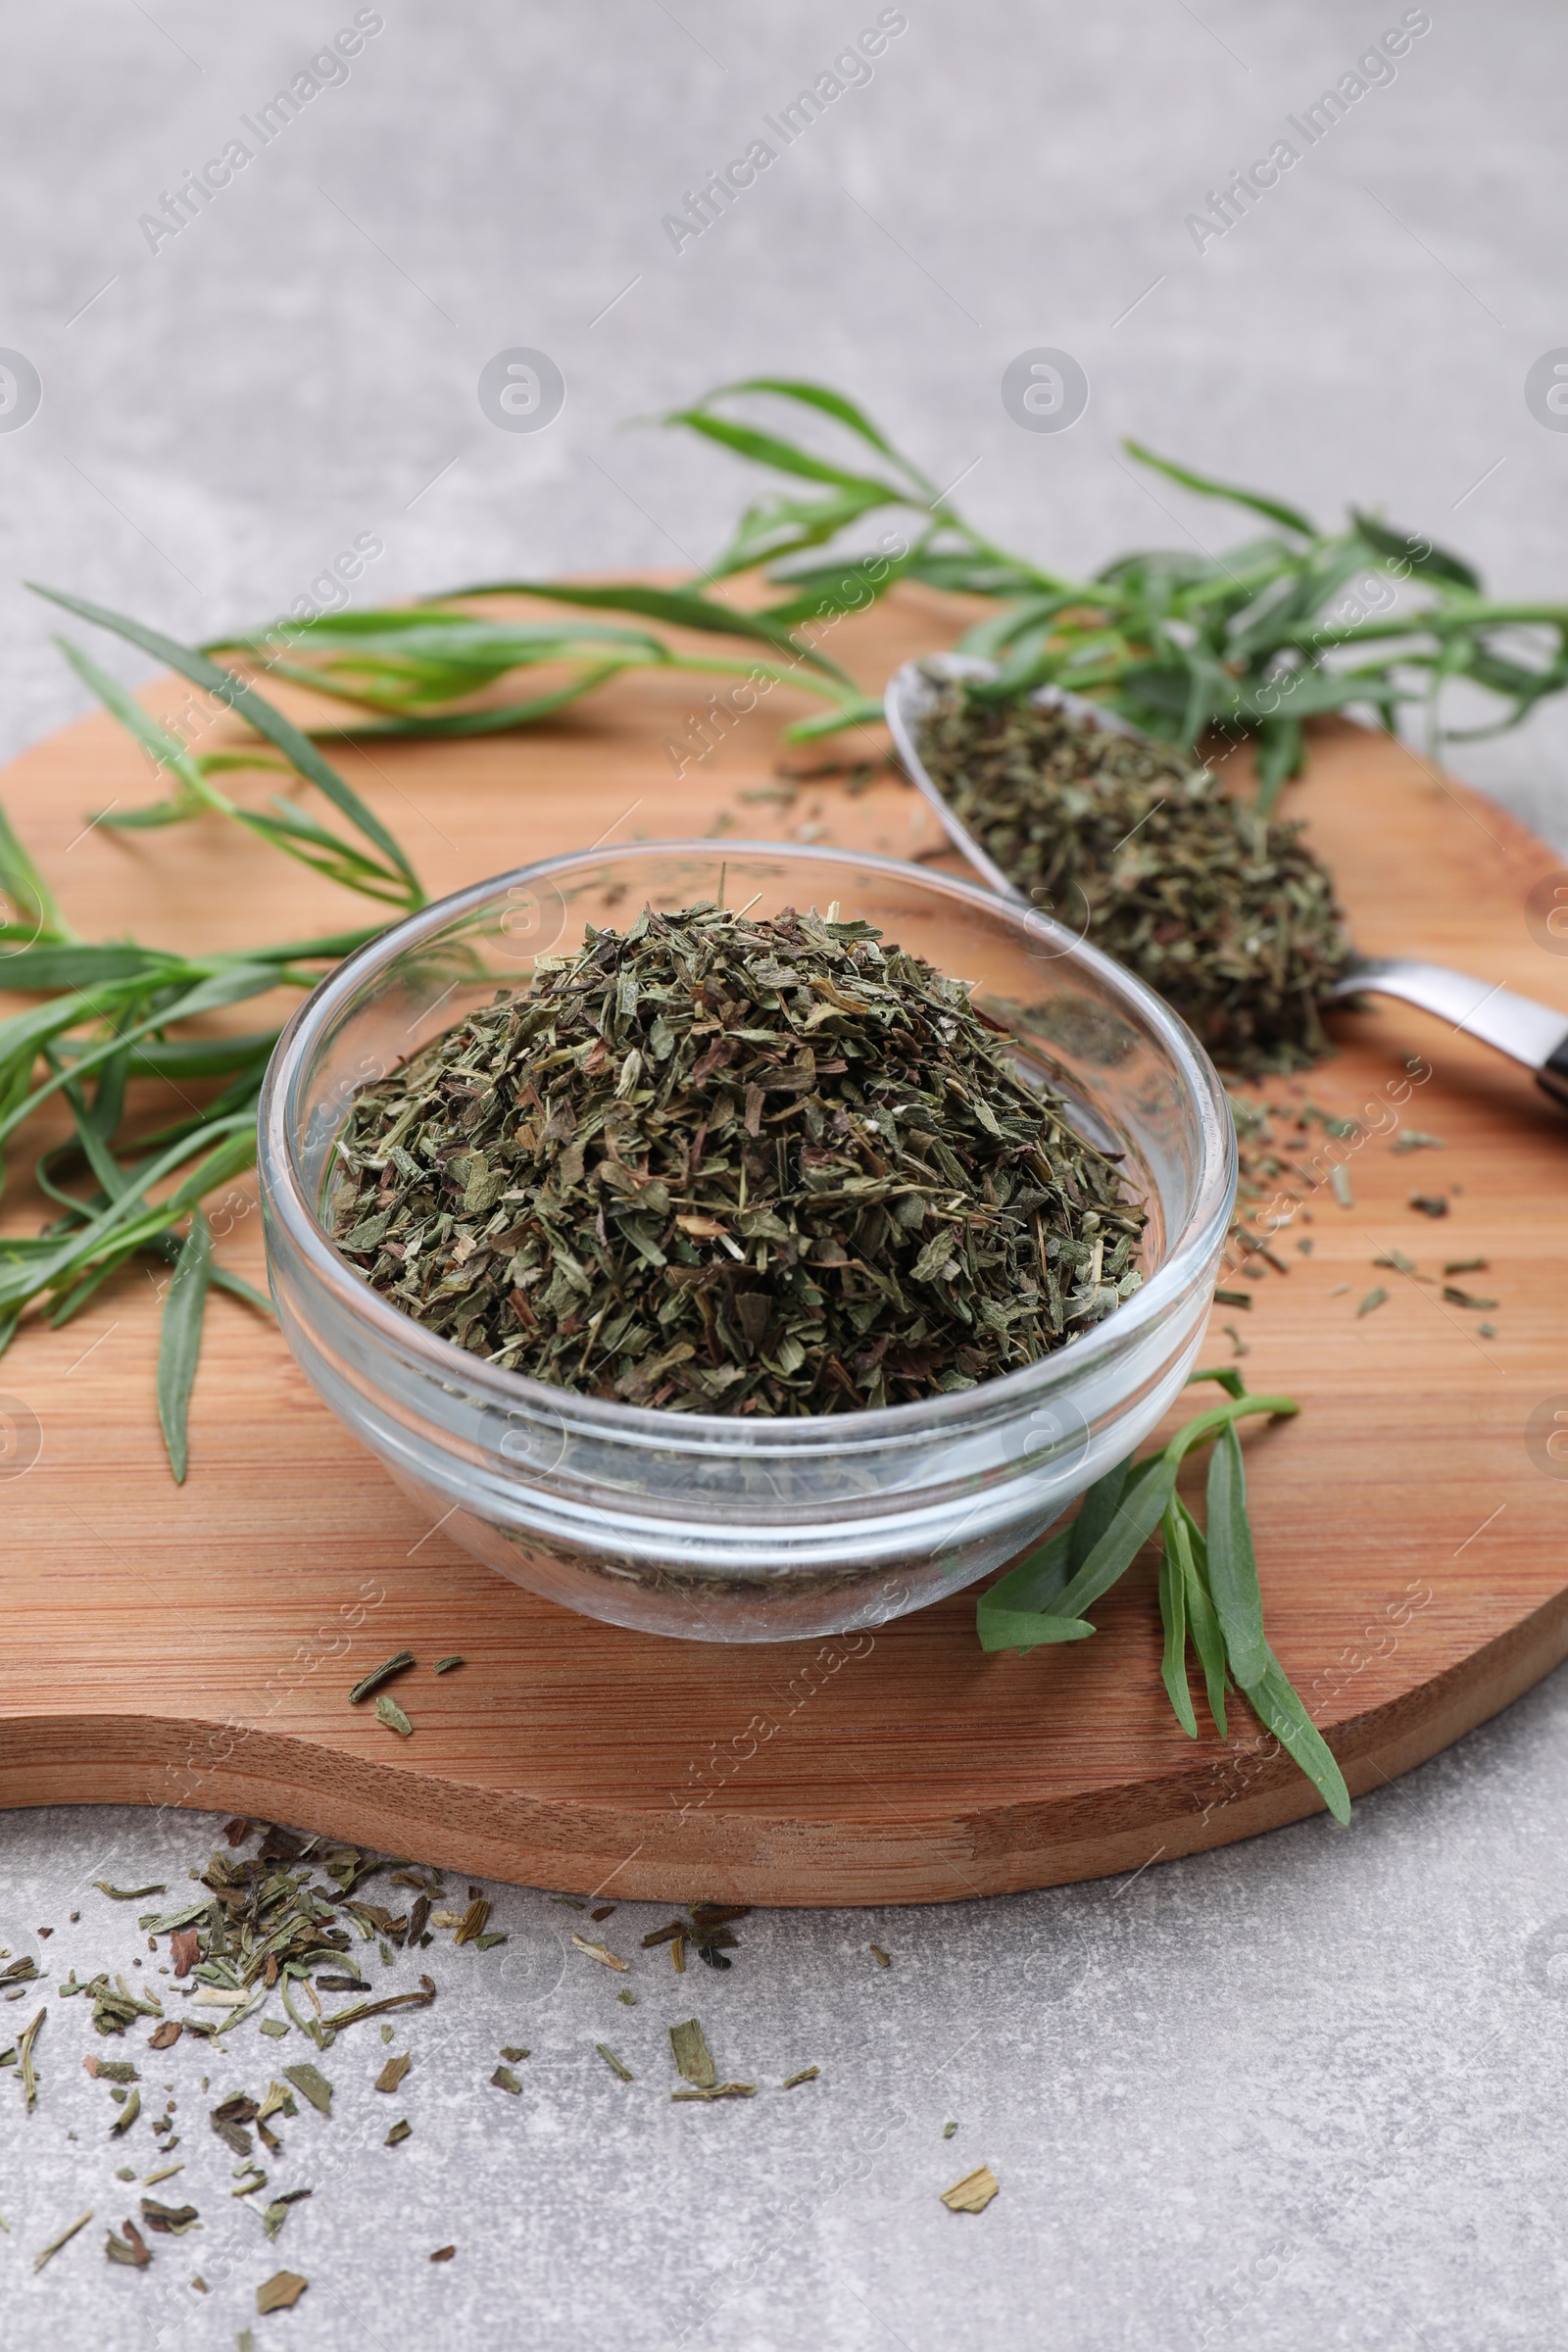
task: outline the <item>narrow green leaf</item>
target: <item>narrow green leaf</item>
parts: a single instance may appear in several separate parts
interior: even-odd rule
[[[574,703],[631,665],[625,662],[593,665],[554,692],[518,702],[457,711],[425,714],[406,711],[380,721],[362,724],[346,721],[315,730],[359,740],[369,737],[400,738],[469,738],[504,732],[534,723]],[[349,688],[333,686],[329,691],[356,700]],[[369,707],[382,710],[388,706],[378,702]]]
[[[1265,1669],[1256,1681],[1245,1687],[1248,1700],[1266,1727],[1273,1732],[1298,1765],[1319,1790],[1335,1819],[1346,1826],[1350,1818],[1350,1798],[1342,1772],[1330,1749],[1272,1651],[1265,1650]]]
[[[1050,1605],[1067,1581],[1071,1528],[1060,1528],[1033,1549],[981,1596],[977,1604],[977,1630],[983,1647],[990,1649],[1019,1645],[1004,1632],[991,1639],[992,1626],[1007,1616],[1053,1614]],[[1026,1637],[1030,1641],[1055,1638],[1043,1635]]]
[[[1004,604],[1000,611],[973,624],[958,640],[957,650],[989,662],[999,662],[1010,646],[1023,634],[1051,621],[1065,606],[1081,601],[1081,592],[1068,590]]]
[[[754,393],[770,394],[810,407],[836,419],[923,483],[923,479],[859,407],[844,395],[808,379],[760,377],[742,380],[717,387],[704,396],[701,406],[705,409],[717,400]]]
[[[853,683],[839,666],[761,615],[746,613],[706,598],[694,591],[654,587],[635,581],[598,587],[513,580],[467,586],[447,592],[452,598],[521,594],[591,609],[631,611],[673,626],[751,639],[799,659],[845,684]]]
[[[1178,1432],[1166,1451],[1178,1463],[1197,1446],[1211,1440],[1217,1431],[1239,1419],[1256,1414],[1265,1414],[1272,1418],[1293,1416],[1300,1410],[1295,1400],[1277,1395],[1262,1396],[1247,1394],[1198,1415]]]
[[[93,820],[99,828],[114,831],[161,830],[177,823],[188,821],[196,812],[192,804],[171,799],[126,811],[118,813],[108,809],[97,812]]]
[[[1175,1483],[1176,1463],[1167,1452],[1138,1466],[1141,1476],[1128,1482],[1111,1524],[1096,1544],[1057,1599],[1057,1612],[1064,1617],[1078,1616],[1118,1580],[1158,1526]]]
[[[184,787],[194,806],[202,797],[201,771],[181,741],[151,716],[126,688],[67,638],[57,635],[54,641],[74,670],[148,755],[157,769],[166,769]]]
[[[1097,1544],[1113,1525],[1133,1463],[1130,1455],[1118,1463],[1087,1490],[1070,1531],[1069,1571],[1075,1574],[1084,1564]]]
[[[105,1139],[118,1126],[118,1116],[108,1121],[107,1131],[96,1116],[96,1107],[90,1111],[79,1088],[72,1081],[62,1089],[73,1116],[78,1147],[108,1199],[118,1198],[129,1181]],[[100,1086],[112,1072],[122,1072],[127,1056],[122,1054],[105,1067],[100,1076]],[[112,1101],[105,1107],[118,1109],[118,1105]],[[122,1100],[122,1082],[118,1091]]]
[[[1176,1554],[1171,1529],[1172,1513],[1168,1506],[1165,1516],[1165,1546],[1159,1573],[1158,1593],[1164,1636],[1161,1677],[1181,1728],[1194,1740],[1199,1734],[1187,1678],[1186,1652],[1187,1637],[1184,1577],[1181,1564]]]
[[[148,993],[146,975],[134,972],[124,979],[90,985],[49,1004],[35,1006],[0,1022],[0,1067],[21,1061],[24,1077],[30,1074],[31,1065],[50,1039],[87,1020],[108,1018],[125,1004]],[[191,967],[175,965],[167,968],[175,980]]]
[[[229,965],[202,974],[199,966],[184,968],[200,975],[184,992],[119,1033],[104,1039],[75,1057],[70,1070],[60,1071],[29,1093],[22,1092],[0,1115],[0,1143],[43,1102],[74,1078],[113,1057],[126,1046],[164,1026],[263,994],[278,984],[274,967]],[[106,992],[99,992],[100,1004],[82,1003],[74,1012],[68,1009],[76,1000],[57,1000],[55,1005],[35,1008],[38,1013],[55,1017],[42,1023],[34,1052],[41,1048],[50,1031],[111,1008],[101,1001]],[[0,1025],[0,1054],[9,1059],[14,1050],[8,1034],[14,1024]]]
[[[169,1149],[141,1166],[124,1193],[94,1215],[88,1224],[68,1236],[0,1236],[0,1316],[92,1266],[105,1249],[121,1250],[154,1239],[219,1185],[254,1162],[256,1148],[255,1103],[236,1116],[202,1120],[193,1138],[183,1134]],[[171,1196],[153,1207],[144,1206],[145,1195],[192,1156],[193,1151],[212,1146]]]
[[[1252,1537],[1247,1507],[1245,1463],[1234,1423],[1219,1430],[1208,1469],[1206,1528],[1208,1582],[1233,1676],[1246,1689],[1265,1673],[1268,1652]]]
[[[301,775],[317,786],[397,869],[422,904],[424,899],[413,867],[395,838],[322,757],[312,741],[247,682],[201,654],[121,613],[29,581],[31,590],[86,620],[105,628],[165,662],[224,705],[279,749]]]
[[[807,742],[823,738],[853,726],[880,723],[884,715],[882,701],[877,698],[860,698],[847,701],[827,711],[792,722],[783,731],[783,739],[788,742]]]
[[[194,1171],[179,1184],[161,1206],[177,1211],[192,1207],[220,1183],[255,1163],[256,1151],[254,1099],[247,1112],[221,1123],[206,1121],[197,1132],[202,1142],[214,1137],[221,1138]],[[231,1130],[224,1136],[223,1127]]]
[[[730,541],[712,566],[712,577],[720,578],[822,545],[861,515],[889,502],[880,486],[859,485],[815,499],[777,498],[760,502],[746,510]]]
[[[1199,494],[1241,505],[1308,539],[1319,537],[1316,527],[1299,511],[1271,497],[1229,485],[1159,457],[1129,436],[1122,441],[1126,453],[1184,487]]]
[[[1418,533],[1400,534],[1352,507],[1351,517],[1361,538],[1383,559],[1405,564],[1413,570],[1481,594],[1483,586],[1480,574],[1463,559],[1431,543]]]
[[[1088,1490],[1076,1518],[1032,1550],[983,1596],[977,1606],[977,1630],[987,1650],[1084,1638],[1083,1633],[1054,1630],[1022,1634],[1015,1629],[1026,1619],[1057,1629],[1082,1625],[1078,1610],[1099,1594],[1087,1594],[1070,1608],[1055,1605],[1071,1584],[1076,1594],[1080,1572],[1109,1539],[1124,1540],[1133,1522],[1124,1519],[1124,1510],[1148,1484],[1161,1474],[1163,1457],[1156,1454],[1134,1466],[1129,1456]],[[1145,1538],[1140,1537],[1127,1554],[1126,1566]],[[1122,1572],[1116,1568],[1105,1583]]]
[[[211,1278],[212,1230],[206,1215],[198,1208],[192,1212],[190,1228],[169,1284],[162,1320],[157,1386],[159,1416],[175,1481],[182,1484],[186,1476],[188,1444],[187,1427],[188,1405],[199,1357],[207,1295]]]
[[[59,1330],[86,1305],[97,1292],[136,1251],[134,1246],[111,1253],[63,1296],[59,1303],[47,1317],[50,1330]]]
[[[907,504],[909,492],[880,478],[860,474],[825,460],[779,436],[710,414],[705,410],[696,408],[669,412],[662,420],[667,425],[683,425],[755,464],[764,465],[793,475],[864,495],[867,505],[889,502]]]
[[[1298,773],[1304,763],[1304,733],[1300,717],[1266,716],[1259,723],[1256,767],[1259,788],[1256,806],[1264,814],[1272,809],[1284,785]]]
[[[536,661],[574,658],[583,649],[616,647],[658,655],[661,642],[645,631],[562,618],[531,623],[467,612],[454,603],[425,602],[417,605],[318,614],[308,622],[288,624],[287,641],[293,652],[316,656],[325,653],[341,666],[355,665],[404,678],[466,675],[476,683],[488,683],[512,667]],[[206,642],[198,650],[209,655],[229,651],[271,654],[278,632],[274,625]],[[318,674],[314,663],[298,673],[309,678]],[[289,674],[285,664],[270,664],[275,674]]]
[[[237,1275],[214,1265],[211,1272],[211,1280],[214,1287],[220,1289],[276,1321],[276,1308],[271,1298]]]
[[[988,1605],[988,1594],[977,1609],[977,1630],[982,1648],[988,1652],[1011,1647],[1021,1654],[1037,1645],[1085,1640],[1095,1632],[1094,1626],[1086,1620]]]
[[[789,569],[769,568],[769,583],[788,594],[765,609],[768,619],[793,628],[803,623],[865,610],[907,575],[914,557],[907,549],[904,555],[882,558],[865,555],[831,558],[826,562]]]
[[[0,806],[0,894],[11,901],[19,914],[55,940],[74,941],[78,936],[66,922],[50,890],[34,861],[16,835],[7,811]]]
[[[265,1065],[280,1032],[268,1030],[186,1040],[155,1039],[135,1047],[126,1055],[126,1077],[153,1077],[178,1081],[212,1077]]]
[[[1207,1554],[1203,1535],[1179,1495],[1175,1500],[1173,1533],[1186,1587],[1186,1611],[1189,1632],[1202,1669],[1209,1711],[1221,1739],[1227,1737],[1226,1693],[1227,1684],[1224,1642],[1207,1586]]]
[[[90,1124],[94,1133],[106,1143],[116,1134],[123,1117],[125,1094],[131,1059],[131,1050],[127,1047],[100,1066],[89,1115]]]
[[[1007,597],[1025,595],[1050,582],[1049,577],[1018,559],[1004,559],[996,550],[933,552],[928,538],[914,553],[907,576],[923,584],[944,590],[980,596]],[[1094,601],[1088,589],[1081,600],[1088,605]]]
[[[121,942],[96,944],[42,945],[0,959],[0,980],[7,992],[48,991],[84,988],[142,977],[153,980],[164,971],[178,972],[182,967],[163,952]]]
[[[1290,673],[1230,684],[1223,696],[1216,696],[1216,713],[1260,728],[1265,719],[1283,717],[1296,722],[1392,697],[1398,702],[1413,702],[1421,698],[1411,689],[1401,688],[1381,663],[1339,669],[1311,663]]]

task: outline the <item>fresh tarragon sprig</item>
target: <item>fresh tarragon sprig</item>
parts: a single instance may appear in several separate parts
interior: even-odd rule
[[[380,926],[197,957],[125,940],[87,942],[69,924],[43,876],[0,809],[0,988],[40,1000],[0,1022],[0,1185],[9,1142],[35,1112],[57,1102],[71,1114],[73,1136],[36,1158],[34,1180],[60,1212],[40,1233],[0,1237],[0,1352],[33,1305],[57,1328],[75,1316],[107,1280],[140,1252],[173,1268],[165,1285],[157,1389],[161,1424],[175,1480],[186,1476],[188,1408],[210,1290],[217,1287],[270,1314],[270,1300],[214,1261],[212,1225],[201,1203],[254,1164],[259,1089],[279,1027],[215,1034],[208,1017],[280,989],[310,990],[337,960],[375,935]],[[117,822],[160,823],[211,808],[332,879],[400,912],[424,905],[424,893],[402,848],[309,740],[254,689],[174,642],[74,600],[60,599],[84,618],[106,622],[227,704],[281,754],[281,773],[323,794],[361,836],[335,831],[290,801],[262,815],[230,802],[211,780],[226,766],[273,764],[251,751],[195,756],[75,648],[67,649],[79,671],[169,778],[171,799]],[[183,1097],[185,1114],[148,1133],[127,1109],[127,1092],[137,1079],[157,1079]]]
[[[1072,578],[997,545],[851,399],[806,379],[760,377],[720,386],[660,420],[795,484],[750,504],[712,566],[676,589],[630,580],[588,587],[511,579],[451,591],[403,611],[328,613],[217,640],[203,651],[271,667],[366,712],[342,731],[415,735],[490,733],[544,719],[632,664],[740,671],[814,687],[829,708],[785,729],[794,741],[826,734],[880,713],[812,639],[903,579],[990,599],[997,607],[960,643],[1002,665],[992,692],[1005,698],[1050,682],[1099,699],[1152,735],[1192,752],[1212,732],[1255,745],[1263,808],[1301,766],[1308,718],[1358,710],[1393,730],[1403,705],[1424,707],[1428,747],[1518,726],[1541,701],[1568,689],[1568,605],[1550,600],[1491,600],[1465,559],[1352,508],[1342,529],[1327,532],[1290,502],[1226,483],[1126,441],[1128,456],[1191,494],[1235,505],[1266,526],[1262,533],[1222,551],[1144,549],[1116,558],[1088,579]],[[641,629],[505,622],[462,607],[519,595],[637,617]],[[1458,731],[1443,724],[1448,689],[1463,680],[1500,707],[1494,724]],[[684,654],[655,627],[747,641],[772,664]],[[793,434],[755,422],[759,402],[832,430],[844,455],[826,458]],[[533,697],[486,706],[471,699],[509,674],[543,666],[553,681]],[[744,610],[709,593],[717,582],[760,573],[771,600]],[[855,538],[874,515],[891,522],[878,553],[856,550]]]
[[[1136,1463],[1129,1456],[1089,1489],[1076,1517],[991,1588],[977,1603],[977,1630],[983,1649],[1027,1651],[1039,1645],[1084,1640],[1096,1631],[1082,1613],[1106,1593],[1157,1531],[1163,1544],[1158,1590],[1164,1636],[1162,1678],[1178,1722],[1191,1739],[1199,1736],[1188,1677],[1188,1643],[1197,1656],[1211,1716],[1222,1739],[1227,1736],[1226,1690],[1239,1688],[1257,1716],[1314,1785],[1337,1821],[1348,1822],[1350,1800],[1340,1767],[1267,1642],[1237,1421],[1257,1414],[1283,1418],[1299,1409],[1288,1396],[1249,1395],[1238,1373],[1228,1368],[1198,1372],[1192,1381],[1214,1380],[1227,1392],[1227,1401],[1198,1413],[1158,1451]],[[1211,1443],[1204,1531],[1176,1491],[1178,1471],[1189,1452]]]
[[[258,1101],[265,1067],[279,1030],[178,1034],[207,1015],[281,988],[309,989],[343,956],[375,934],[368,930],[194,959],[125,942],[91,943],[48,921],[0,924],[0,984],[44,1000],[0,1023],[0,1150],[33,1112],[58,1096],[71,1112],[73,1139],[44,1151],[35,1163],[35,1180],[60,1212],[39,1234],[0,1236],[0,1352],[9,1345],[27,1306],[39,1304],[55,1329],[71,1320],[110,1277],[141,1251],[174,1266],[165,1294],[158,1383],[160,1417],[175,1478],[185,1477],[187,1413],[209,1288],[215,1285],[269,1314],[271,1302],[243,1279],[213,1263],[211,1227],[199,1203],[254,1164]],[[176,1087],[190,1106],[185,1115],[152,1133],[134,1133],[126,1112],[126,1088],[143,1077]],[[0,887],[14,906],[24,909],[30,863],[0,812]],[[68,1189],[85,1173],[89,1190]]]

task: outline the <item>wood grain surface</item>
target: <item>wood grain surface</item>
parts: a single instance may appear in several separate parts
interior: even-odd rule
[[[1316,1809],[1317,1796],[1238,1703],[1230,1741],[1183,1737],[1162,1694],[1152,1570],[1140,1565],[1100,1610],[1095,1641],[1023,1658],[979,1652],[970,1592],[872,1634],[773,1647],[713,1646],[643,1637],[557,1610],[468,1559],[417,1515],[314,1396],[274,1330],[217,1293],[192,1411],[190,1482],[175,1489],[157,1438],[155,1275],[122,1275],[62,1333],[26,1327],[0,1365],[5,1412],[42,1445],[34,1465],[0,1485],[6,1674],[0,1687],[0,1803],[121,1802],[243,1810],[516,1882],[630,1897],[728,1896],[780,1905],[948,1899],[1112,1873],[1253,1834]],[[1321,1185],[1246,1311],[1215,1309],[1242,1336],[1249,1385],[1296,1395],[1300,1417],[1246,1440],[1270,1634],[1358,1792],[1379,1787],[1502,1706],[1568,1653],[1568,1484],[1539,1432],[1568,1396],[1568,1121],[1513,1067],[1414,1011],[1336,1014],[1341,1054],[1293,1093],[1381,1129],[1348,1151],[1353,1207]],[[826,775],[777,797],[778,723],[809,705],[781,691],[676,774],[707,692],[680,678],[621,682],[556,726],[483,742],[344,749],[341,765],[409,848],[431,893],[596,840],[709,834],[815,839],[906,857],[941,853],[917,795],[886,775],[858,792]],[[1330,723],[1291,803],[1337,872],[1359,945],[1443,960],[1568,1009],[1568,963],[1533,938],[1524,903],[1558,860],[1496,809],[1382,739]],[[157,797],[148,767],[111,722],[93,717],[29,752],[0,779],[0,796],[81,930],[202,949],[360,922],[356,903],[216,820],[137,837],[84,829],[93,810]],[[965,615],[956,601],[908,591],[835,633],[833,651],[871,685],[906,655],[950,642]],[[405,1645],[420,1662],[398,1691],[417,1730],[407,1741],[344,1699],[355,1677]],[[215,1204],[220,1261],[262,1279],[253,1183]],[[1488,1320],[1442,1298],[1445,1261],[1486,1258],[1459,1286],[1498,1300]],[[37,1226],[21,1154],[5,1209],[13,1230]],[[190,696],[165,680],[145,700],[172,715]],[[1395,1150],[1411,1126],[1443,1138],[1443,1150]],[[1449,1199],[1436,1222],[1408,1205],[1413,1190]],[[1396,1250],[1435,1282],[1373,1266]],[[1408,1054],[1431,1072],[1397,1104]],[[1202,1361],[1230,1361],[1232,1341],[1214,1328]],[[437,1681],[429,1666],[447,1651],[467,1663]]]

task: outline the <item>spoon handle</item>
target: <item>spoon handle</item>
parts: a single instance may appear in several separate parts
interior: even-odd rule
[[[1364,993],[1389,995],[1414,1004],[1531,1068],[1545,1091],[1568,1107],[1568,1016],[1506,989],[1443,966],[1401,957],[1362,958],[1349,965],[1327,993],[1330,1000],[1351,998]]]

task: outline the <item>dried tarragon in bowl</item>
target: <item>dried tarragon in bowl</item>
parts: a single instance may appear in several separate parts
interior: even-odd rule
[[[1300,824],[1270,819],[1225,793],[1214,773],[1145,738],[1113,732],[1057,706],[983,700],[949,681],[925,720],[919,745],[922,763],[961,823],[1017,889],[1137,974],[1178,1009],[1219,1065],[1246,1078],[1309,1066],[1330,1050],[1320,1017],[1323,995],[1351,954],[1330,874],[1303,842]]]
[[[502,993],[358,1096],[340,1143],[331,1222],[338,1248],[391,1304],[483,1359],[584,1395],[687,1413],[817,1414],[917,1401],[1027,1365],[1101,1320],[1137,1287],[1145,1214],[1116,1159],[1075,1131],[1064,1104],[1021,1075],[1004,1031],[971,1004],[967,988],[856,921],[788,909],[771,919],[705,905],[588,932],[575,956],[541,959],[529,993]]]

